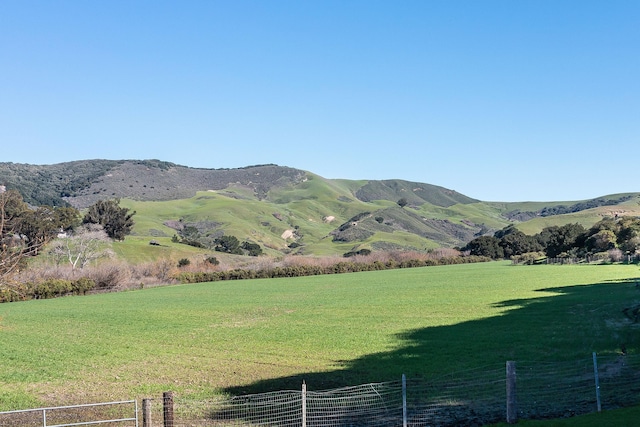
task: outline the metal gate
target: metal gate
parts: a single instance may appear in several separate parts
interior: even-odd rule
[[[131,401],[108,402],[104,403],[64,406],[0,412],[0,427],[64,427],[94,425],[111,426],[133,426],[138,427],[138,407],[136,399]]]

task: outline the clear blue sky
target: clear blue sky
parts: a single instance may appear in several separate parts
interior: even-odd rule
[[[442,0],[194,1],[122,1],[4,0],[0,2],[0,162],[47,164],[86,159],[160,159],[192,167],[231,168],[270,163],[308,170],[327,178],[366,179],[403,179],[440,185],[486,201],[575,200],[640,189],[637,164],[640,158],[640,1],[538,0]]]

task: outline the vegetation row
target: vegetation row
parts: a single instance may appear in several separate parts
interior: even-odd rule
[[[296,277],[330,274],[335,274],[384,270],[400,268],[408,268],[432,266],[460,264],[491,261],[489,257],[476,256],[456,257],[442,257],[438,259],[412,259],[399,262],[393,260],[366,262],[338,262],[332,265],[325,266],[315,265],[303,265],[279,267],[260,269],[236,269],[224,271],[202,272],[183,272],[178,275],[179,281],[183,283],[193,283],[229,280]]]
[[[131,231],[135,212],[119,206],[119,199],[101,200],[88,208],[83,217],[77,209],[70,207],[29,207],[17,191],[10,190],[0,194],[0,240],[2,244],[0,256],[0,302],[7,302],[49,298],[98,291],[109,291],[135,288],[150,283],[187,283],[258,278],[292,277],[468,263],[491,260],[485,256],[460,256],[460,251],[444,250],[424,254],[405,252],[400,256],[382,252],[373,253],[367,249],[353,250],[345,254],[341,261],[339,257],[322,261],[314,260],[297,263],[282,264],[276,259],[261,260],[239,268],[222,265],[216,257],[209,256],[204,262],[194,264],[186,257],[176,263],[165,258],[151,266],[136,267],[125,264],[95,263],[98,259],[111,257],[110,242],[124,239]],[[204,245],[201,231],[190,224],[185,224],[171,240],[175,243],[183,243],[232,255],[247,255],[259,259],[263,249],[257,244],[247,241],[241,242],[234,236],[227,235],[213,236]],[[151,245],[160,243],[152,240]]]
[[[608,259],[614,262],[621,261],[625,255],[629,258],[635,257],[640,249],[640,218],[627,216],[604,218],[588,229],[577,223],[546,227],[540,233],[533,235],[527,235],[512,225],[498,231],[492,236],[487,235],[478,237],[469,242],[462,250],[474,255],[485,256],[495,259],[510,259],[528,262],[541,257],[556,258],[583,258],[589,261]]]

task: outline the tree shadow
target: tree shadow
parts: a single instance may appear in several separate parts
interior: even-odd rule
[[[592,350],[602,354],[640,353],[640,334],[633,320],[622,311],[640,303],[639,279],[633,279],[536,290],[544,295],[533,298],[502,301],[494,306],[505,310],[500,315],[446,326],[429,327],[410,330],[398,334],[400,345],[394,350],[369,354],[353,360],[339,361],[341,368],[325,372],[303,372],[291,376],[262,380],[249,384],[225,388],[225,392],[234,396],[281,390],[300,390],[303,380],[311,390],[322,390],[360,384],[398,380],[404,374],[409,378],[436,378],[482,367],[503,368],[508,360],[546,361],[551,362],[581,360],[590,357]]]

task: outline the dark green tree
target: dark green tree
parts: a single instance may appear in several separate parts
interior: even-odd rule
[[[20,216],[15,229],[24,240],[26,245],[33,247],[41,247],[58,233],[60,228],[55,221],[53,210],[47,207],[40,207],[34,210],[29,209],[23,212]]]
[[[188,245],[200,248],[206,247],[202,240],[202,236],[199,230],[195,226],[187,225],[179,231],[181,238],[180,242]]]
[[[26,244],[32,246],[41,246],[54,237],[61,231],[70,231],[79,225],[80,221],[80,215],[78,210],[72,207],[57,208],[45,206],[42,206],[35,209],[26,209],[21,212],[15,224],[15,231],[19,233],[22,238],[26,240]]]
[[[242,243],[241,248],[247,252],[249,256],[258,256],[262,254],[263,253],[262,249],[259,244],[246,241]]]
[[[217,251],[233,254],[237,254],[241,255],[244,254],[241,247],[238,239],[234,236],[228,235],[219,237],[214,240],[215,247],[213,248]]]
[[[543,229],[539,236],[539,242],[541,242],[545,248],[544,251],[547,256],[552,258],[556,257],[565,252],[569,252],[572,248],[579,248],[584,246],[585,229],[581,224],[576,223],[560,226],[553,226]]]
[[[586,241],[586,246],[587,250],[597,252],[603,252],[612,249],[616,248],[617,244],[617,239],[616,235],[612,230],[603,229],[590,236]]]
[[[470,255],[485,256],[494,259],[500,259],[504,258],[504,251],[500,244],[500,239],[493,236],[480,236],[467,244],[463,249],[463,251],[470,251]]]
[[[89,207],[88,211],[83,218],[83,223],[91,223],[103,225],[105,231],[109,237],[115,240],[124,240],[125,236],[130,234],[134,223],[132,218],[136,212],[129,212],[128,208],[119,207],[120,199],[114,199],[112,200],[102,200]]]
[[[403,208],[408,205],[408,202],[406,198],[402,198],[398,200],[397,203],[401,208]]]
[[[70,207],[55,207],[54,210],[54,219],[56,224],[60,230],[65,231],[73,230],[81,224],[81,217],[80,213],[76,208]]]
[[[630,217],[623,217],[619,222],[619,229],[617,233],[617,240],[620,249],[626,252],[635,253],[640,247],[640,218]]]
[[[499,231],[493,236],[500,239],[499,245],[503,248],[504,256],[506,258],[511,258],[512,256],[525,254],[525,253],[541,251],[543,248],[534,236],[529,236],[512,226],[511,226]]]
[[[20,193],[14,190],[0,192],[0,293],[6,293],[9,300],[20,299],[24,297],[12,283],[12,277],[24,263],[28,257],[37,255],[40,249],[47,241],[26,237],[23,232],[27,231],[24,221],[32,211],[24,201]]]

